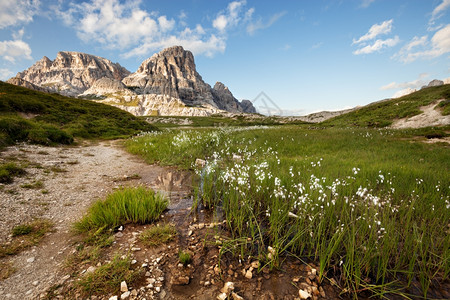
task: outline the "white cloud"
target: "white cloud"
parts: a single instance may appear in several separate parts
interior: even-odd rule
[[[3,68],[0,68],[0,80],[6,80],[13,76],[14,74],[11,70]]]
[[[436,7],[433,11],[431,17],[430,22],[433,22],[441,17],[446,9],[450,8],[450,0],[443,0],[441,4]]]
[[[423,58],[434,58],[450,52],[450,23],[436,32],[429,41],[427,36],[418,37],[414,37],[408,44],[401,48],[399,52],[394,55],[393,57],[403,62],[407,63]]]
[[[392,29],[392,27],[393,19],[382,22],[381,24],[376,24],[372,25],[368,32],[369,33],[367,33],[356,40],[354,38],[353,43],[354,44],[358,44],[374,39],[378,36],[384,34],[390,33]]]
[[[27,43],[21,40],[10,40],[8,41],[0,41],[0,57],[12,63],[15,63],[16,59],[32,59],[31,54],[31,49]]]
[[[395,38],[390,38],[385,40],[381,40],[381,39],[377,40],[372,44],[356,50],[352,54],[359,55],[364,54],[368,54],[382,50],[384,48],[392,47],[398,44],[400,40],[398,36],[393,37]]]
[[[29,23],[33,20],[33,17],[37,12],[39,8],[40,2],[39,0],[0,0],[0,29],[10,26]]]
[[[392,82],[380,88],[382,90],[397,90],[392,97],[393,98],[397,98],[411,93],[417,90],[428,83],[426,79],[429,78],[430,74],[426,73],[421,73],[418,78],[412,81],[399,83],[395,82]]]
[[[372,4],[375,0],[362,0],[361,6],[362,8],[366,8]]]
[[[226,10],[218,14],[216,18],[214,19],[212,24],[214,28],[215,28],[221,32],[224,33],[228,28],[236,26],[242,19],[242,12],[246,4],[246,0],[240,1],[234,1],[228,4],[228,6]],[[254,11],[254,8],[251,8],[244,13],[244,18],[252,15]]]
[[[121,50],[124,57],[128,58],[134,56],[146,56],[162,48],[176,45],[180,45],[196,54],[203,54],[211,57],[216,53],[224,52],[226,47],[227,33],[234,28],[245,28],[252,20],[255,8],[245,9],[246,0],[234,1],[230,2],[224,10],[220,11],[207,27],[198,24],[190,26],[186,23],[187,15],[183,10],[173,19],[153,11],[148,11],[141,9],[142,0],[85,0],[81,2],[71,2],[64,10],[61,5],[52,7],[56,15],[63,20],[65,24],[75,29],[78,37],[87,43],[98,43],[105,47]],[[252,32],[258,29],[266,28],[276,21],[280,16],[276,14],[266,23],[261,23]]]
[[[260,17],[257,21],[250,23],[247,27],[247,33],[251,35],[252,35],[257,31],[263,29],[265,29],[271,26],[279,19],[284,16],[287,12],[283,11],[284,12],[277,13],[270,17],[270,18],[267,22],[263,22],[261,18]]]

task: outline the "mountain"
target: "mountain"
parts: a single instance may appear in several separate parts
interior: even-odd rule
[[[131,73],[117,63],[113,63],[107,59],[79,52],[59,52],[53,62],[45,56],[28,69],[17,74],[15,78],[11,78],[8,82],[14,84],[64,95],[85,98],[116,106],[137,116],[148,115],[169,115],[202,116],[227,112],[233,113],[256,112],[251,102],[247,101],[240,102],[236,99],[225,85],[219,82],[213,88],[205,82],[197,71],[193,54],[179,46],[175,46],[163,50],[144,61],[135,73]]]

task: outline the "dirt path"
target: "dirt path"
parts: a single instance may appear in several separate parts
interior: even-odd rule
[[[442,100],[433,103],[427,106],[419,107],[422,112],[421,114],[408,118],[401,119],[394,121],[390,128],[400,129],[407,128],[419,128],[431,126],[435,126],[450,125],[450,115],[443,116],[437,106]]]
[[[173,191],[173,195],[189,192],[189,184],[183,191],[178,188],[185,183],[183,178],[177,178],[166,168],[147,164],[126,152],[116,145],[112,147],[110,141],[78,147],[46,147],[30,145],[22,145],[10,148],[0,154],[2,159],[28,161],[27,176],[16,178],[12,184],[5,185],[0,191],[0,241],[4,242],[11,238],[9,234],[14,226],[38,218],[47,218],[55,223],[55,232],[49,234],[40,245],[14,256],[9,260],[17,271],[9,278],[0,282],[0,299],[15,299],[32,298],[62,280],[63,275],[59,274],[60,268],[71,249],[71,241],[70,226],[85,213],[88,206],[95,200],[103,197],[119,186],[143,184],[160,190]],[[32,183],[42,183],[40,188],[28,189],[22,186]]]

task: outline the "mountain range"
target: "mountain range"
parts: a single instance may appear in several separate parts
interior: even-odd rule
[[[64,51],[59,52],[53,61],[45,56],[30,67],[6,82],[37,90],[74,97],[83,98],[115,106],[127,111],[137,116],[159,115],[164,116],[174,115],[185,116],[205,116],[222,113],[257,113],[251,101],[247,100],[238,101],[223,83],[218,82],[212,87],[203,81],[196,68],[193,54],[179,46],[174,46],[163,50],[142,62],[137,71],[132,73],[118,63],[114,63],[107,59],[85,53]]]

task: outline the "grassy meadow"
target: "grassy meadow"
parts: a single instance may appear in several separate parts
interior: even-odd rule
[[[214,211],[221,211],[228,224],[230,236],[221,249],[222,253],[228,252],[239,258],[251,256],[258,259],[271,268],[281,268],[285,257],[290,256],[319,264],[319,279],[332,279],[345,291],[356,293],[363,290],[369,290],[381,294],[391,292],[407,295],[409,285],[420,285],[424,296],[433,281],[440,282],[449,278],[450,264],[450,192],[450,155],[448,143],[426,144],[424,136],[437,130],[431,128],[424,130],[403,130],[348,128],[331,128],[314,129],[298,126],[259,127],[210,129],[172,130],[142,134],[125,142],[128,150],[145,158],[149,163],[158,162],[164,165],[176,165],[186,169],[194,169],[198,175],[195,205],[201,205]],[[204,168],[194,165],[197,158],[207,160]]]
[[[87,100],[65,97],[60,95],[44,93],[13,85],[0,81],[0,148],[19,142],[27,142],[46,145],[61,144],[72,144],[75,138],[92,138],[109,139],[129,136],[141,131],[155,130],[155,127],[124,111],[117,108]]]

